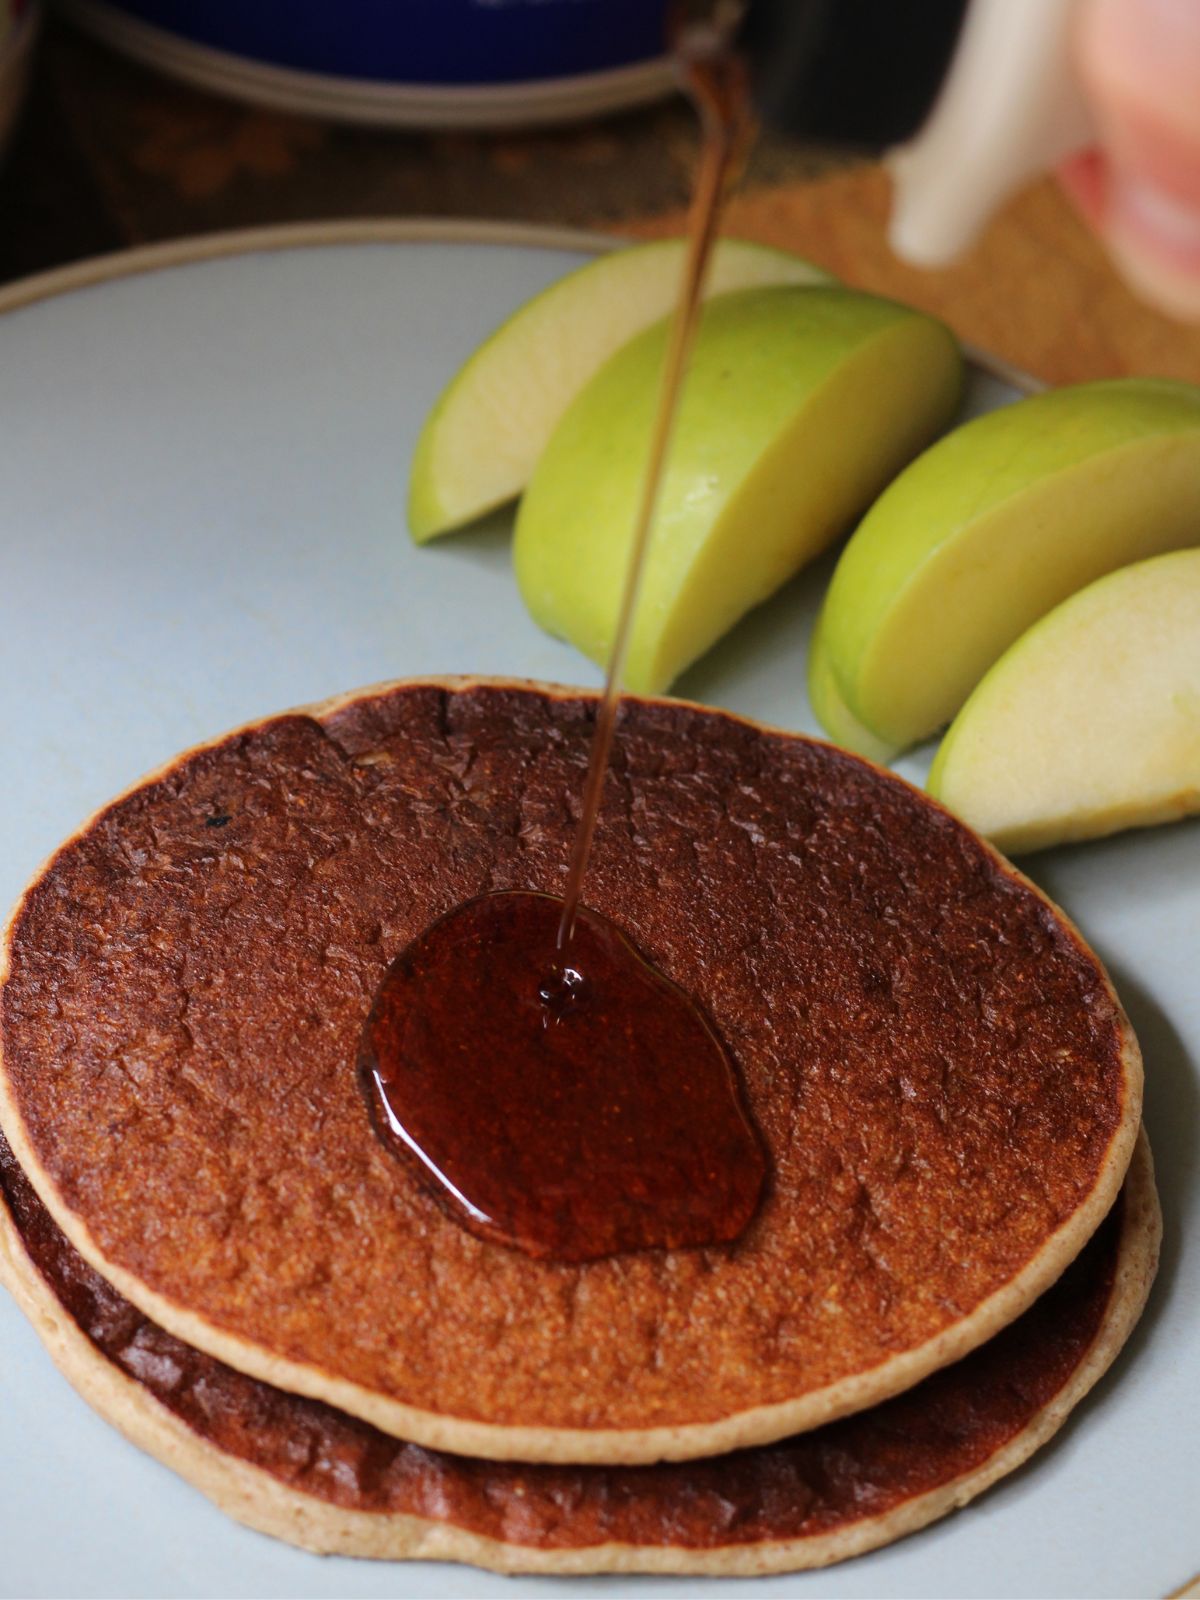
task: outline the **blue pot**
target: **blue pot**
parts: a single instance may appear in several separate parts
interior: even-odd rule
[[[390,83],[451,86],[485,86],[589,74],[662,56],[668,0],[120,0],[113,8],[191,41],[274,66],[319,74]]]

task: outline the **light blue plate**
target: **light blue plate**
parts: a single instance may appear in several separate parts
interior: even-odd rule
[[[0,900],[10,903],[39,861],[97,805],[178,750],[250,718],[377,680],[414,673],[481,672],[595,683],[594,669],[527,620],[511,578],[506,520],[416,551],[403,529],[407,461],[423,416],[454,367],[515,305],[584,258],[585,248],[534,247],[528,235],[479,230],[471,243],[397,239],[394,227],[385,241],[265,248],[125,275],[65,274],[63,291],[0,317],[0,663],[3,775],[0,791]],[[1200,1570],[1200,1203],[1196,1194],[1200,1141],[1200,825],[1187,824],[1033,859],[1037,878],[1068,908],[1108,962],[1146,1050],[1149,1122],[1167,1219],[1163,1266],[1150,1308],[1124,1357],[1049,1449],[970,1508],[895,1546],[828,1572],[721,1586],[725,1592],[806,1596],[1162,1596]],[[447,1566],[392,1567],[310,1557],[238,1528],[167,1470],[130,1447],[73,1395],[12,1303],[0,1296],[0,1594],[8,1596],[548,1596],[580,1591],[580,1580],[507,1580]],[[828,563],[754,614],[679,684],[679,692],[800,730],[816,731],[803,690],[806,639]],[[596,1580],[587,1592],[660,1593],[671,1580]],[[971,402],[979,409],[1014,397],[1005,383],[977,374]]]

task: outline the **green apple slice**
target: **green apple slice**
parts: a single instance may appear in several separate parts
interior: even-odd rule
[[[953,336],[936,320],[889,302],[838,288],[794,287],[743,291],[713,300],[702,315],[664,476],[626,671],[626,686],[638,692],[660,692],[740,618],[842,533],[898,469],[950,421],[959,400],[962,364]],[[539,461],[518,512],[514,556],[520,590],[535,620],[602,664],[610,651],[644,471],[666,340],[665,321],[627,344],[605,365],[569,408]]]
[[[1053,610],[1013,644],[981,681],[952,724],[938,752],[929,780],[930,792],[1004,850],[1014,853],[1173,820],[1200,809],[1200,550],[1186,550],[1139,563],[1103,577]]]
[[[974,420],[942,439],[902,474],[864,518],[838,561],[823,612],[822,629],[831,667],[848,709],[877,737],[901,749],[935,732],[952,718],[988,668],[1034,621],[1079,588],[1130,561],[1200,542],[1200,387],[1166,380],[1121,379],[1056,390],[1021,401]]]
[[[408,521],[413,539],[420,543],[473,520],[520,494],[558,421],[583,386],[619,347],[669,312],[680,287],[686,240],[671,239],[607,253],[549,286],[505,321],[456,373],[430,413],[419,438],[410,475]],[[717,244],[706,281],[706,297],[755,285],[831,281],[824,271],[789,252],[729,238]]]
[[[831,666],[818,619],[809,644],[807,686],[811,709],[825,732],[834,743],[880,765],[886,765],[897,752],[895,747],[880,739],[855,718],[843,699]]]

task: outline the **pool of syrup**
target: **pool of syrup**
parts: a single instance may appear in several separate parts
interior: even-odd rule
[[[743,1107],[732,1063],[711,1025],[692,999],[647,961],[615,923],[582,906],[568,948],[561,956],[556,942],[563,904],[556,896],[508,891],[467,901],[430,926],[392,963],[365,1028],[359,1070],[376,1127],[384,1141],[469,1231],[538,1256],[572,1263],[630,1250],[724,1243],[740,1235],[756,1208],[766,1170],[760,1145]]]

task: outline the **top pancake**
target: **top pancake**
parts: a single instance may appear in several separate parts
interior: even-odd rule
[[[533,1260],[462,1231],[376,1141],[354,1075],[360,1029],[387,963],[438,914],[489,889],[562,887],[595,699],[531,686],[445,681],[394,685],[258,724],[181,758],[94,818],[44,869],[13,914],[0,1008],[0,1111],[9,1142],[65,1233],[123,1294],[176,1335],[265,1381],[321,1398],[418,1443],[500,1458],[628,1462],[702,1455],[799,1431],[885,1397],[973,1347],[1019,1313],[1074,1257],[1112,1202],[1129,1159],[1140,1110],[1140,1057],[1103,970],[1064,918],[988,847],[909,785],[835,749],[680,702],[629,701],[624,713],[585,899],[622,924],[666,974],[697,995],[733,1053],[772,1163],[767,1195],[748,1231],[728,1248],[632,1254],[572,1267]]]

